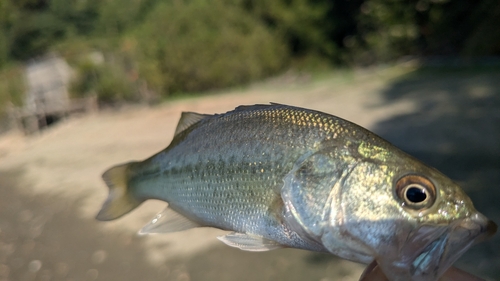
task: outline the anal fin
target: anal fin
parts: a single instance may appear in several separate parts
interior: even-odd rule
[[[272,240],[270,240],[260,236],[236,232],[232,232],[226,235],[217,237],[222,242],[229,246],[238,248],[245,251],[252,251],[256,252],[273,250],[280,248],[284,248],[284,246]]]
[[[139,234],[169,233],[181,231],[202,226],[198,223],[193,221],[173,210],[167,207],[163,211],[159,213],[146,225],[139,231]]]

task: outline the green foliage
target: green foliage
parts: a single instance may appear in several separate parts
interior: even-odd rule
[[[401,1],[392,1],[374,0],[365,2],[361,7],[362,12],[358,17],[360,25],[353,46],[355,47],[352,53],[356,55],[360,49],[371,56],[371,63],[390,60],[406,55],[433,55],[458,56],[462,55],[473,56],[485,56],[500,55],[500,36],[496,28],[500,23],[500,2],[494,0],[476,1],[423,0]]]
[[[18,19],[18,12],[15,8],[10,1],[0,0],[0,68],[4,67],[7,63],[11,56],[10,51],[11,46],[10,39],[10,34],[9,30],[15,23]]]
[[[437,54],[460,54],[468,56],[483,56],[500,55],[500,32],[497,31],[500,24],[500,1],[487,0],[489,1],[451,1],[438,5],[431,5],[429,8],[430,17],[428,26],[430,30],[425,36],[429,48],[427,52]]]
[[[334,55],[336,48],[335,42],[329,39],[329,34],[332,30],[332,25],[328,22],[329,12],[334,1],[285,0],[268,1],[266,0],[247,0],[240,3],[245,8],[252,14],[268,25],[269,28],[285,40],[291,52],[300,56],[310,53],[322,53],[323,55],[330,56]]]
[[[106,0],[101,3],[99,10],[99,17],[96,25],[100,27],[96,32],[101,35],[110,36],[116,36],[133,27],[143,20],[143,19],[154,6],[157,0],[130,0],[126,1]]]
[[[135,95],[134,84],[120,66],[106,62],[99,63],[94,62],[90,59],[87,59],[80,62],[76,68],[78,74],[71,87],[71,92],[78,97],[83,97],[91,95],[97,95],[98,101],[102,104],[114,104],[126,101],[137,101],[137,97]]]
[[[500,2],[496,0],[473,1],[463,0],[413,0],[407,1],[361,0],[121,0],[0,0],[0,69],[12,69],[11,65],[55,50],[76,67],[78,79],[75,83],[74,92],[77,96],[95,92],[102,102],[140,100],[152,93],[165,96],[172,93],[199,91],[236,85],[274,74],[286,67],[304,68],[351,64],[364,65],[392,61],[406,55],[419,56],[431,55],[484,56],[500,55],[500,33],[496,31],[500,25]],[[96,52],[104,54],[104,62],[90,64],[89,55]],[[14,88],[2,82],[1,91],[12,93]]]
[[[98,27],[97,23],[99,16],[99,12],[98,10],[101,5],[101,0],[51,0],[48,9],[53,16],[64,22],[65,32],[64,36],[69,37],[75,35],[87,35],[92,33]]]
[[[23,100],[26,87],[23,74],[23,66],[12,65],[1,70],[0,71],[0,111],[6,108],[8,104],[17,106],[21,106]]]
[[[366,1],[360,8],[361,13],[358,16],[358,30],[356,35],[351,37],[346,38],[344,44],[350,49],[350,56],[349,60],[357,64],[371,64],[377,62],[390,61],[405,55],[416,54],[418,45],[416,43],[419,36],[419,28],[415,19],[416,15],[416,10],[414,1],[408,1],[406,5],[399,2],[379,0]]]
[[[288,55],[284,45],[267,30],[264,25],[238,7],[218,1],[198,0],[197,1],[164,3],[158,5],[142,26],[135,31],[129,40],[130,44],[135,47],[134,52],[139,63],[140,75],[146,79],[151,87],[164,94],[173,92],[196,91],[231,86],[266,76],[282,68]]]
[[[55,44],[74,35],[86,35],[93,31],[95,21],[97,18],[97,8],[99,4],[99,0],[89,0],[85,1],[77,0],[53,0],[49,1],[35,0],[25,0],[21,1],[9,0],[0,0],[0,32],[3,46],[0,46],[0,66],[1,68],[2,58],[6,53],[9,58],[17,60],[25,60],[45,53]]]
[[[33,54],[41,54],[46,51],[52,42],[62,38],[64,31],[63,27],[64,23],[49,13],[41,13],[39,14],[26,15],[25,20],[18,23],[14,28],[14,33],[11,44],[12,44],[11,51],[12,56],[24,60],[29,58]]]

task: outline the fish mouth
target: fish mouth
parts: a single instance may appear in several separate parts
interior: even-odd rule
[[[396,254],[395,259],[391,259],[389,254],[375,259],[377,263],[388,280],[395,281],[405,280],[418,281],[435,281],[442,277],[455,261],[460,257],[474,244],[485,240],[491,236],[497,231],[497,227],[495,223],[489,220],[483,215],[477,212],[472,215],[449,224],[437,225],[421,225],[409,233],[403,241],[400,241],[401,248],[393,254]],[[478,280],[465,277],[459,280]]]
[[[409,244],[414,246],[406,249],[406,257],[411,257],[408,262],[411,280],[427,281],[428,280],[436,280],[445,273],[459,257],[460,257],[474,244],[485,240],[491,236],[496,232],[497,228],[495,223],[479,213],[473,215],[446,227],[436,229],[436,227],[424,226],[416,230]],[[414,248],[419,245],[423,246],[420,251],[407,252],[416,249]]]

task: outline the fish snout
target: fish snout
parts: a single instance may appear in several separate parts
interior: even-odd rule
[[[476,243],[481,242],[488,239],[494,235],[497,231],[497,224],[480,213],[477,213],[462,222],[459,226],[464,228],[470,231],[475,234],[474,242]]]
[[[454,271],[448,272],[455,261],[473,245],[490,237],[497,231],[497,225],[479,212],[474,212],[472,215],[448,225],[423,225],[416,229],[409,237],[403,250],[400,254],[403,258],[397,262],[388,262],[383,259],[377,260],[382,269],[389,280],[401,280],[424,281],[435,280],[447,273],[450,277],[457,273]],[[464,278],[463,280],[477,280]]]
[[[477,235],[477,238],[482,238],[486,239],[492,236],[496,233],[497,229],[497,225],[493,221],[489,219],[481,213],[478,212],[463,220],[456,228],[463,228]]]
[[[444,248],[443,256],[440,260],[440,264],[439,266],[441,274],[447,269],[466,251],[473,245],[483,241],[489,238],[495,234],[497,230],[497,225],[479,212],[478,212],[464,219],[457,225],[451,229],[446,240],[446,245]]]

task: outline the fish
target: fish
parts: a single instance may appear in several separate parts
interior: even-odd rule
[[[458,185],[437,170],[426,165],[365,128],[343,119],[323,112],[275,103],[241,106],[222,114],[202,114],[183,111],[170,146],[143,161],[133,161],[117,165],[105,171],[102,177],[109,189],[109,194],[96,218],[102,221],[114,220],[126,214],[148,199],[157,199],[167,202],[168,206],[139,231],[143,234],[176,232],[198,227],[213,227],[231,232],[216,238],[227,245],[247,251],[267,251],[282,248],[294,248],[332,254],[348,260],[369,265],[360,280],[421,281],[432,281],[449,276],[462,276],[464,280],[475,280],[451,266],[472,245],[489,237],[496,232],[496,224],[475,209],[470,199]]]

